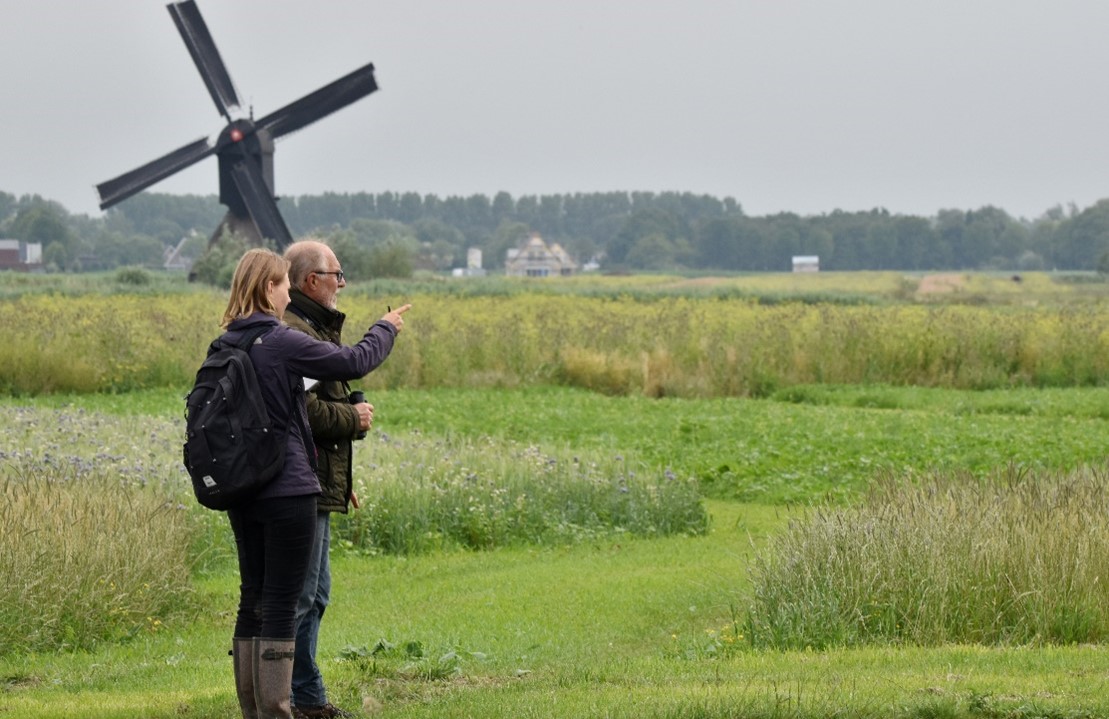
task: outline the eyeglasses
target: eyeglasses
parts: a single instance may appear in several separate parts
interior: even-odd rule
[[[314,274],[321,275],[335,275],[337,282],[342,282],[346,276],[342,270],[338,271],[314,271]]]

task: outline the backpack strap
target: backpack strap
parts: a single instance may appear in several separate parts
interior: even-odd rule
[[[211,355],[222,347],[227,346],[233,346],[245,352],[249,353],[249,349],[258,341],[260,337],[268,333],[274,328],[268,325],[263,325],[245,332],[237,343],[230,343],[226,338],[227,334],[226,332],[215,339],[210,345],[207,351],[207,355]]]
[[[263,325],[244,334],[242,340],[237,346],[244,351],[249,352],[249,349],[264,335],[268,333],[274,328],[267,325]]]

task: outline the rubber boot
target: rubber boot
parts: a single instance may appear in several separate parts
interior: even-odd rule
[[[253,663],[254,663],[253,638],[247,638],[233,637],[232,646],[233,668],[236,690],[243,719],[257,719],[258,715],[255,698]]]
[[[253,655],[254,687],[257,710],[257,719],[292,719],[290,695],[295,643],[293,638],[285,639],[255,638]]]

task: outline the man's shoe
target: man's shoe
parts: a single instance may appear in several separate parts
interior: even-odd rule
[[[293,714],[297,719],[317,719],[348,718],[353,719],[353,715],[329,703],[321,706],[298,706],[294,707]]]

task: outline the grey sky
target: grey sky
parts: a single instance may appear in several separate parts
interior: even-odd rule
[[[278,195],[390,190],[449,195],[506,191],[514,195],[618,190],[683,191],[735,197],[750,215],[789,211],[805,214],[884,207],[894,213],[931,215],[941,208],[971,209],[990,204],[1031,219],[1055,204],[1086,206],[1109,194],[1109,43],[1109,3],[1102,0],[560,0],[505,0],[381,2],[377,0],[199,0],[198,4],[240,94],[261,116],[372,60],[381,91],[279,142],[274,163]],[[0,0],[0,191],[43,194],[75,212],[98,213],[94,185],[222,128],[219,116],[161,0]],[[150,189],[161,192],[211,194],[217,190],[217,162],[211,158]]]

